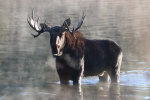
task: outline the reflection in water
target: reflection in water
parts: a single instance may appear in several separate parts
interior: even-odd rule
[[[119,83],[101,83],[101,82],[96,85],[96,87],[95,86],[92,86],[85,90],[84,90],[85,88],[84,88],[85,86],[82,87],[80,84],[79,86],[65,86],[63,85],[61,86],[61,88],[59,88],[58,92],[55,98],[54,98],[54,100],[122,100],[120,99],[120,86]],[[85,91],[83,92],[83,90]],[[83,90],[82,89],[83,88]],[[91,94],[91,93],[93,93]],[[93,89],[94,88],[94,89]],[[94,90],[94,91],[93,91]]]
[[[118,83],[114,83],[110,84],[110,91],[109,89],[110,95],[110,100],[121,100],[120,97],[120,84]]]
[[[61,87],[54,100],[83,100],[83,95],[82,91],[81,86],[61,86]]]
[[[28,100],[140,100],[144,98],[149,98],[149,88],[147,87],[141,87],[141,88],[134,86],[121,85],[118,83],[109,83],[111,82],[106,83],[98,82],[97,84],[98,77],[97,80],[91,78],[86,81],[83,81],[83,84],[78,86],[68,85],[67,86],[54,83],[31,85],[29,87],[29,84],[25,85],[4,87],[0,87],[1,91],[0,92],[0,99],[5,100],[26,100],[28,97]],[[91,83],[90,85],[88,81],[93,81],[92,85]],[[94,82],[95,80],[95,84]]]

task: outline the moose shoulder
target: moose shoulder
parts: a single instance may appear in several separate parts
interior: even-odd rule
[[[119,82],[120,72],[121,63],[122,59],[122,52],[120,47],[113,41],[108,39],[94,40],[90,40],[85,38],[78,30],[82,24],[85,17],[84,13],[81,19],[78,23],[78,26],[72,30],[68,29],[71,23],[70,19],[66,19],[63,24],[64,25],[60,26],[51,27],[44,23],[39,24],[39,17],[37,21],[34,20],[34,10],[32,13],[32,18],[28,17],[28,22],[31,27],[36,31],[39,33],[37,35],[31,34],[35,37],[38,37],[41,33],[45,32],[49,32],[50,34],[50,44],[52,51],[53,56],[56,58],[56,66],[57,70],[60,80],[61,84],[68,84],[69,80],[73,80],[73,84],[79,84],[82,76],[92,76],[96,75],[100,77],[100,81],[108,81],[109,76],[110,77],[112,82]]]

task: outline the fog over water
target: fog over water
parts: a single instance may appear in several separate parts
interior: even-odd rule
[[[117,99],[126,100],[150,100],[150,52],[150,45],[150,1],[148,0],[88,0],[0,0],[0,100],[69,100],[113,100]],[[73,87],[71,80],[70,85],[66,87],[61,87],[55,66],[55,59],[52,57],[50,45],[49,43],[50,39],[49,33],[42,33],[38,38],[33,38],[29,33],[38,34],[27,24],[27,16],[32,14],[32,9],[36,10],[35,11],[35,18],[39,18],[37,17],[40,16],[40,22],[45,22],[51,26],[62,25],[65,19],[71,18],[71,28],[77,25],[78,21],[82,17],[82,12],[86,12],[86,17],[83,24],[79,30],[86,38],[91,39],[95,39],[108,38],[113,40],[119,44],[122,49],[123,53],[123,60],[122,62],[120,82],[119,84],[103,83],[99,82],[99,80],[97,76],[83,78],[81,87]]]

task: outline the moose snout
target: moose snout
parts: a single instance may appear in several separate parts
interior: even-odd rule
[[[57,54],[58,53],[56,45],[51,45],[52,53],[53,54]]]

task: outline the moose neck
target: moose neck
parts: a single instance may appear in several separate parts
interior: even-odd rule
[[[84,40],[85,42],[85,38],[84,37],[80,32],[76,31],[75,30],[74,35],[76,38],[76,40],[69,32],[65,32],[66,43],[64,49],[64,53],[68,53],[74,55],[74,54],[79,56],[83,56],[84,54],[85,44]]]

